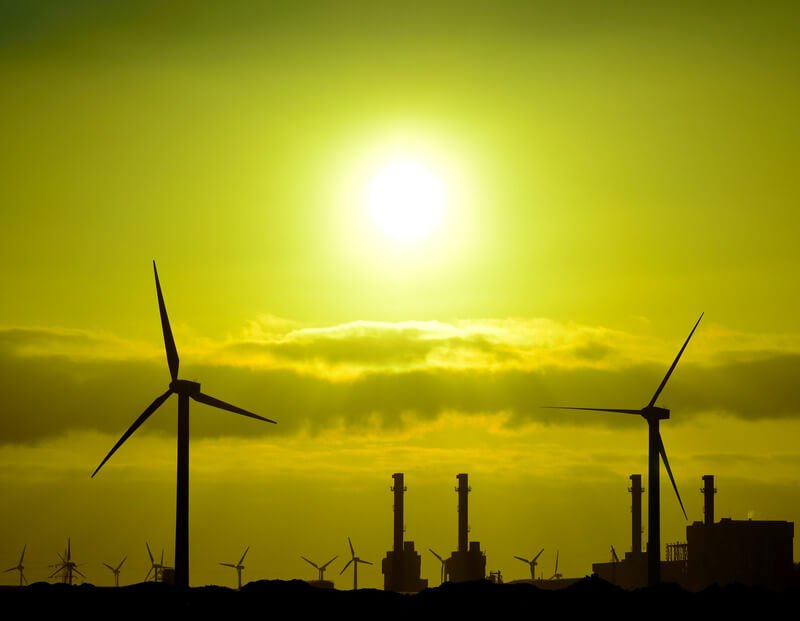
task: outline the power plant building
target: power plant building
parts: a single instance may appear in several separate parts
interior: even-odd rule
[[[794,523],[786,521],[733,520],[728,517],[714,522],[714,475],[705,475],[703,489],[705,518],[686,527],[686,542],[667,545],[667,559],[661,563],[662,582],[676,582],[689,590],[701,590],[714,584],[723,585],[735,583],[772,589],[786,589],[796,580],[793,559]],[[647,553],[641,551],[641,475],[632,475],[632,550],[619,562],[592,564],[593,573],[628,590],[647,586]]]
[[[421,572],[421,555],[414,550],[414,541],[404,541],[404,494],[407,489],[404,484],[404,473],[398,473],[393,474],[394,484],[391,489],[394,495],[393,549],[387,552],[386,556],[382,561],[382,572],[384,576],[384,590],[408,593],[415,593],[427,588],[428,580],[420,578]]]
[[[455,489],[458,494],[458,549],[445,561],[445,570],[448,581],[461,582],[473,580],[483,580],[486,576],[486,558],[485,553],[481,551],[479,542],[474,541],[468,542],[469,527],[468,516],[468,495],[471,490],[468,483],[468,474],[457,474],[458,485]]]

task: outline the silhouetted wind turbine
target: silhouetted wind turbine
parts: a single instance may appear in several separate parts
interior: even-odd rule
[[[58,568],[47,578],[52,578],[63,572],[61,577],[64,583],[72,585],[73,579],[73,573],[76,573],[84,578],[87,577],[77,569],[78,565],[71,561],[71,539],[68,537],[68,545],[64,555],[58,554],[59,558],[61,559],[61,563],[50,566]]]
[[[650,489],[648,511],[648,584],[652,586],[660,582],[660,498],[659,475],[659,455],[665,466],[685,518],[688,519],[669,464],[659,429],[659,421],[670,417],[670,410],[655,406],[656,401],[664,388],[703,316],[702,312],[700,316],[649,403],[642,409],[617,409],[556,406],[556,409],[582,410],[640,415],[649,423],[649,485]]]
[[[15,571],[19,571],[20,577],[20,585],[18,586],[23,586],[27,581],[24,576],[24,568],[23,564],[26,547],[25,543],[18,565],[9,569],[4,571],[4,573]]]
[[[553,576],[551,576],[550,580],[557,579],[555,580],[562,578],[562,574],[558,573],[558,568],[559,552],[557,549],[557,554],[556,559],[555,568]]]
[[[357,590],[357,568],[359,563],[367,564],[372,565],[373,563],[366,561],[362,560],[356,556],[350,539],[348,536],[348,541],[351,551],[351,555],[352,557],[341,571],[340,575],[344,573],[348,566],[352,563],[354,568],[354,590]]]
[[[167,358],[171,379],[168,390],[156,398],[133,423],[92,474],[92,478],[114,453],[167,399],[173,393],[178,395],[178,446],[175,559],[175,585],[187,589],[189,582],[188,512],[189,472],[189,399],[238,414],[271,423],[276,422],[260,416],[202,393],[198,382],[178,379],[179,358],[169,322],[154,260],[153,265],[161,320]]]
[[[513,557],[528,564],[529,564],[531,573],[531,580],[535,580],[535,567],[538,565],[537,560],[542,553],[544,549],[543,547],[542,549],[532,560],[528,560],[522,557],[516,555]]]
[[[242,570],[245,568],[242,564],[246,555],[249,550],[249,545],[244,552],[240,560],[237,564],[223,563],[219,563],[221,565],[233,568],[237,570],[238,582],[238,589],[240,590],[242,585],[241,578]]]
[[[150,559],[151,565],[144,580],[146,583],[152,571],[154,578],[154,582],[159,582],[159,572],[162,572],[164,568],[163,561],[164,552],[162,548],[160,563],[156,563],[149,547],[149,543],[146,541],[146,546],[148,553]]]
[[[318,573],[318,581],[324,581],[324,574],[326,567],[338,557],[338,555],[334,556],[333,558],[323,565],[319,566],[312,561],[305,557],[301,555],[301,558],[311,565],[317,569]]]
[[[444,559],[434,551],[430,547],[429,550],[441,563],[440,582],[441,585],[445,581],[446,563],[445,559]]]
[[[119,585],[119,576],[121,568],[125,561],[127,557],[125,557],[119,564],[116,568],[106,563],[102,563],[114,574],[115,586],[118,587]]]

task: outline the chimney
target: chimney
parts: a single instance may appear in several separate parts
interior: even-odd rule
[[[642,552],[642,505],[641,501],[642,493],[645,491],[641,484],[642,474],[634,474],[629,476],[632,483],[629,491],[632,496],[632,503],[631,507],[632,517],[632,538],[631,551],[634,555]]]
[[[458,493],[458,551],[467,553],[468,548],[468,494],[471,490],[468,484],[468,474],[457,474],[459,485],[456,489]]]
[[[704,482],[704,487],[701,491],[704,496],[704,512],[705,518],[704,523],[706,526],[710,526],[714,524],[714,495],[717,491],[714,486],[714,475],[704,475],[702,478]]]
[[[394,524],[393,549],[396,554],[402,553],[403,548],[404,526],[404,493],[407,489],[404,485],[404,473],[393,473],[394,484],[391,489],[394,493]]]

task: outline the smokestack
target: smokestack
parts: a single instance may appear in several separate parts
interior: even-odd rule
[[[701,491],[704,496],[704,510],[705,518],[704,523],[707,527],[713,525],[714,521],[714,495],[717,491],[714,487],[714,475],[704,475],[702,478],[704,482],[704,487]]]
[[[458,493],[458,551],[466,553],[468,549],[468,494],[471,490],[468,484],[468,474],[457,474],[459,485],[456,489]]]
[[[644,489],[641,484],[642,474],[634,474],[629,476],[632,483],[629,491],[632,496],[632,503],[631,507],[632,519],[632,537],[631,552],[635,554],[641,553],[642,547],[642,508],[641,499]]]
[[[403,550],[404,522],[404,493],[407,489],[404,485],[404,473],[393,473],[394,484],[391,489],[394,493],[394,526],[393,549],[397,557]]]

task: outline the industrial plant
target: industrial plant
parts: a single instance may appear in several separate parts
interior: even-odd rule
[[[662,581],[676,583],[689,590],[697,591],[712,585],[739,584],[781,590],[789,587],[797,581],[796,567],[793,562],[793,546],[794,524],[788,521],[734,520],[726,517],[715,523],[714,496],[717,491],[714,485],[714,475],[703,475],[704,520],[694,522],[686,527],[686,541],[666,545],[666,560],[661,561]],[[647,586],[647,551],[642,551],[641,497],[645,490],[641,487],[641,475],[631,475],[631,549],[623,558],[592,565],[592,572],[603,578],[628,590]]]

